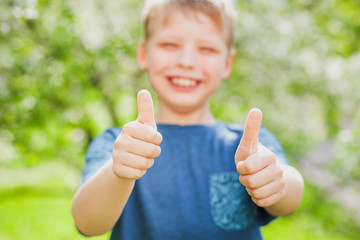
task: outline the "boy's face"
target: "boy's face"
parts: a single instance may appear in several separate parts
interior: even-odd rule
[[[148,71],[148,75],[151,83],[158,95],[160,106],[167,107],[180,112],[186,112],[203,107],[212,93],[218,88],[222,80],[226,79],[229,75],[232,67],[233,53],[230,53],[223,33],[213,21],[205,15],[198,12],[196,18],[190,16],[186,16],[175,8],[170,8],[167,20],[164,24],[158,24],[154,29],[148,41],[139,45],[138,54],[138,62],[141,68]]]

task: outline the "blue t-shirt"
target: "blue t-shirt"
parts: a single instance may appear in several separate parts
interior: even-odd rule
[[[179,239],[248,239],[262,239],[259,227],[268,223],[274,218],[263,209],[255,205],[239,181],[239,175],[236,170],[234,156],[243,132],[243,127],[239,125],[218,122],[213,125],[196,125],[186,126],[158,124],[158,131],[163,135],[163,141],[160,146],[162,151],[160,156],[155,159],[155,163],[142,178],[136,181],[133,191],[120,218],[113,229],[111,239],[154,239],[158,240]],[[121,130],[120,128],[110,128],[93,140],[86,155],[86,164],[83,171],[83,183],[87,180],[104,164],[111,158],[114,143]],[[262,127],[259,136],[260,142],[274,152],[279,162],[287,163],[282,149],[276,138],[266,129]]]

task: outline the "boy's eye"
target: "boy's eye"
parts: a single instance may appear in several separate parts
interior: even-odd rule
[[[217,53],[217,49],[216,49],[212,47],[200,47],[200,51],[205,54],[208,54]]]
[[[165,43],[161,43],[160,46],[165,49],[169,50],[173,50],[177,48],[179,46],[175,43],[169,42],[163,42]]]

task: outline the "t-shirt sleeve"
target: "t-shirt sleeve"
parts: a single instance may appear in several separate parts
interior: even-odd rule
[[[83,169],[82,178],[82,184],[84,183],[92,177],[105,163],[111,159],[114,145],[114,143],[121,130],[117,128],[111,127],[104,132],[98,136],[91,142],[86,154],[85,159],[85,164]]]
[[[268,130],[264,127],[261,127],[261,129],[259,135],[259,142],[266,147],[272,151],[275,155],[279,163],[285,164],[289,164],[287,160],[283,149],[277,138]]]

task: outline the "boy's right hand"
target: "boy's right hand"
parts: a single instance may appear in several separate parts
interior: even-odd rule
[[[161,152],[160,144],[162,141],[162,135],[157,130],[154,118],[154,109],[152,99],[150,93],[146,90],[140,90],[137,96],[138,114],[137,120],[126,124],[123,128],[120,135],[118,137],[115,142],[113,153],[113,170],[116,175],[121,178],[131,179],[135,180],[140,178],[147,172],[145,171],[154,165],[154,158],[159,156]]]

